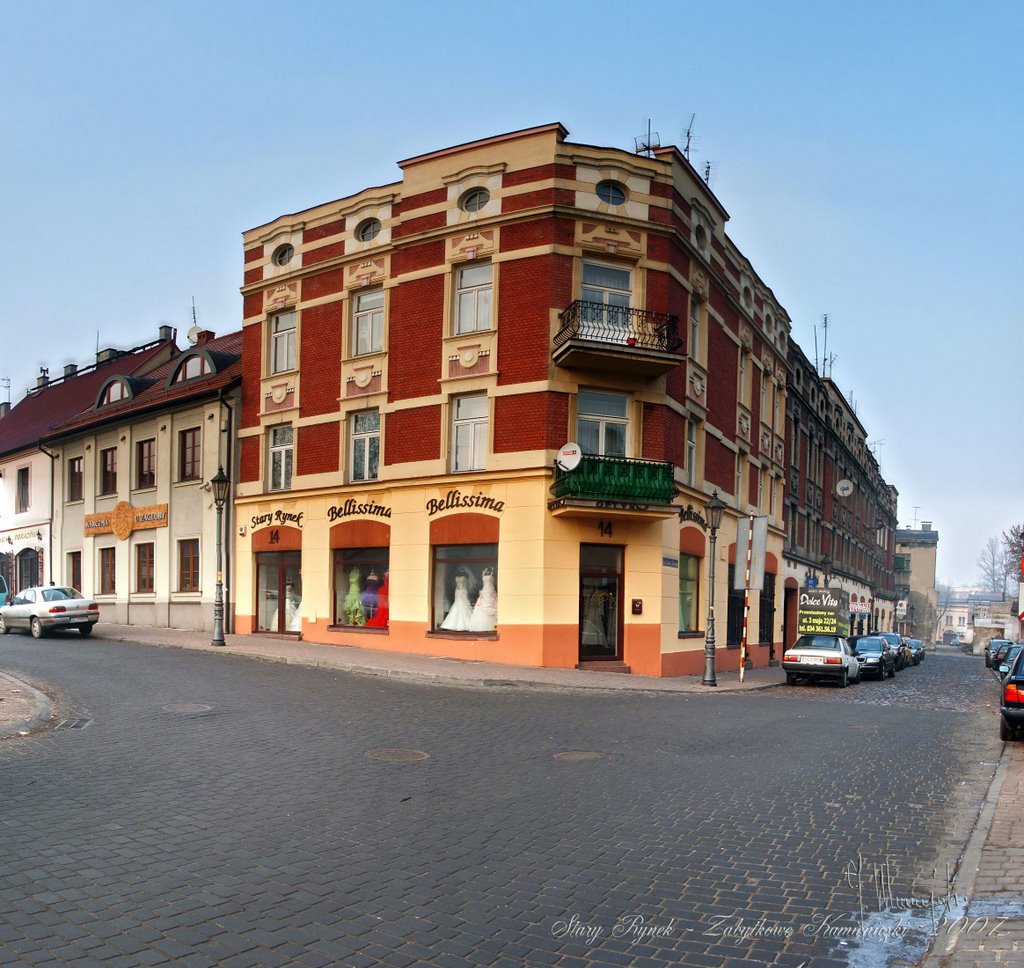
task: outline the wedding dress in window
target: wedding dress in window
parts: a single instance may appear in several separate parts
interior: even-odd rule
[[[469,631],[473,612],[469,599],[468,583],[465,575],[458,575],[455,579],[455,589],[453,603],[449,613],[442,622],[440,628],[451,631]]]
[[[489,632],[494,630],[497,620],[497,609],[496,592],[493,569],[489,567],[485,567],[482,573],[482,586],[470,618],[469,631]]]

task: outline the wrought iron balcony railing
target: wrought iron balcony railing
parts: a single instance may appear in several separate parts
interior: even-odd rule
[[[554,338],[555,348],[573,339],[674,353],[679,351],[683,341],[677,333],[677,319],[675,315],[625,307],[618,307],[590,301],[576,300],[560,314],[560,327]]]
[[[670,504],[675,494],[672,463],[613,457],[588,455],[583,457],[578,467],[571,471],[565,471],[556,465],[554,482],[550,490],[555,498],[581,498],[645,504]]]

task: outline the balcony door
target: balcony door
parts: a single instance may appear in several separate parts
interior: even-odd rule
[[[606,264],[584,261],[582,267],[580,297],[587,305],[582,307],[588,338],[620,343],[625,343],[631,335],[629,312],[632,297],[631,274],[630,270]]]
[[[615,457],[626,457],[628,423],[628,398],[622,394],[585,390],[580,390],[577,400],[577,421],[576,440],[585,455]]]
[[[580,584],[579,601],[580,613],[579,658],[583,661],[622,659],[622,602],[623,548],[619,546],[580,544]]]

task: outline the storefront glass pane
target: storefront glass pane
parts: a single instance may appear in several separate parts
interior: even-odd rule
[[[368,548],[336,550],[334,556],[334,577],[335,625],[387,629],[389,621],[389,548]]]
[[[690,632],[697,631],[699,627],[697,612],[698,594],[699,561],[697,557],[681,554],[679,558],[679,623],[678,627],[680,632]]]
[[[497,624],[497,544],[434,546],[433,628],[439,631],[468,632],[492,632]]]
[[[257,558],[257,593],[256,614],[258,631],[278,631],[277,622],[280,575],[279,554],[259,554]]]

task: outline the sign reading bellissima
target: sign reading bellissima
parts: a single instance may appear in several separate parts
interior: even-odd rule
[[[494,511],[500,513],[504,508],[504,502],[481,493],[473,494],[463,494],[458,488],[449,491],[444,499],[429,499],[425,506],[428,515],[432,516],[442,511],[456,509],[477,508]]]
[[[806,588],[800,589],[797,625],[797,634],[846,635],[849,630],[849,608],[848,595],[845,591],[827,588]]]
[[[388,518],[392,517],[392,509],[372,501],[360,502],[353,498],[345,499],[343,504],[329,507],[327,511],[327,518],[333,522],[340,518],[358,515],[363,516],[374,516]]]

